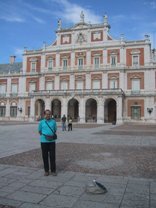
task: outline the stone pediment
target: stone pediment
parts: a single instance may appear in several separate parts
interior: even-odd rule
[[[85,22],[82,22],[75,24],[73,28],[74,29],[81,29],[84,28],[82,29],[89,28],[90,24],[84,23]]]

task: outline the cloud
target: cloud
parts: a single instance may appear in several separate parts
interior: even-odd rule
[[[8,22],[15,22],[22,23],[27,21],[32,20],[40,24],[44,24],[45,22],[44,20],[39,17],[38,18],[39,14],[35,14],[38,13],[35,11],[47,13],[47,10],[43,8],[33,7],[35,6],[31,5],[25,3],[21,0],[16,0],[16,4],[15,4],[11,2],[8,3],[7,1],[5,2],[0,2],[0,8],[2,8],[1,11],[0,15],[0,19],[5,21]]]
[[[39,12],[39,13],[50,14],[52,13],[50,9],[47,9],[39,7],[34,6],[31,4],[25,3],[25,2],[22,4],[26,5],[24,6],[31,10]]]
[[[7,22],[16,22],[20,23],[25,22],[25,19],[21,17],[13,16],[15,15],[12,15],[8,16],[0,16],[0,20],[1,19]]]
[[[85,18],[85,22],[96,23],[98,23],[102,21],[102,17],[98,15],[97,15],[90,9],[85,8],[77,4],[73,3],[71,3],[67,0],[61,0],[59,1],[55,0],[51,0],[51,1],[56,3],[60,6],[62,11],[59,10],[55,12],[55,16],[56,14],[59,18],[60,17],[66,21],[74,24],[79,22],[80,20],[80,15],[81,11],[83,11]]]
[[[33,16],[32,17],[36,22],[41,24],[45,24],[45,21],[40,18]]]
[[[18,58],[22,58],[23,53],[24,49],[22,48],[16,48],[14,49],[14,53]]]
[[[146,6],[148,6],[152,9],[156,9],[156,2],[154,1],[145,1],[144,4]]]
[[[8,22],[16,22],[20,23],[25,22],[25,18],[21,16],[19,12],[17,12],[14,6],[10,4],[7,3],[9,2],[0,2],[0,6],[1,10],[0,15],[0,19],[5,21]]]

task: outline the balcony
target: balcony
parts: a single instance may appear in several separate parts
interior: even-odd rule
[[[75,90],[44,90],[34,91],[29,93],[29,96],[33,97],[36,96],[69,96],[71,97],[78,96],[97,95],[95,96],[100,95],[115,95],[120,96],[118,95],[123,96],[124,94],[124,93],[122,89],[79,89]]]
[[[18,95],[18,93],[10,93],[10,97],[17,97]]]
[[[0,98],[2,98],[6,97],[6,93],[0,93]]]
[[[124,92],[126,96],[136,97],[140,97],[155,96],[156,94],[156,90],[144,90],[140,89],[142,90],[128,90],[124,91]]]

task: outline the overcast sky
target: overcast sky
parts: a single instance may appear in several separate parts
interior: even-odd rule
[[[133,40],[144,39],[144,35],[147,34],[151,36],[152,48],[156,48],[156,0],[84,0],[0,0],[0,64],[9,62],[10,55],[16,55],[16,62],[22,61],[22,55],[24,47],[28,49],[38,49],[42,47],[44,42],[50,44],[55,41],[56,36],[55,32],[57,28],[57,22],[60,17],[62,20],[62,27],[69,27],[79,22],[80,20],[80,12],[83,11],[85,16],[85,22],[96,23],[103,23],[103,15],[107,14],[109,23],[111,26],[110,34],[113,38],[118,39],[120,34],[124,34],[126,40]]]

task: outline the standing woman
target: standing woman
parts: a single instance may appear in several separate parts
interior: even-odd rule
[[[51,174],[54,176],[56,176],[56,155],[55,148],[56,150],[56,145],[54,137],[54,135],[57,129],[57,125],[55,120],[51,118],[51,111],[49,110],[45,110],[44,113],[44,119],[40,121],[39,125],[38,126],[38,130],[40,135],[40,139],[41,145],[42,155],[44,167],[45,173],[44,175],[47,176],[49,175],[49,169],[51,170]],[[49,162],[50,164],[50,169],[49,166]]]

